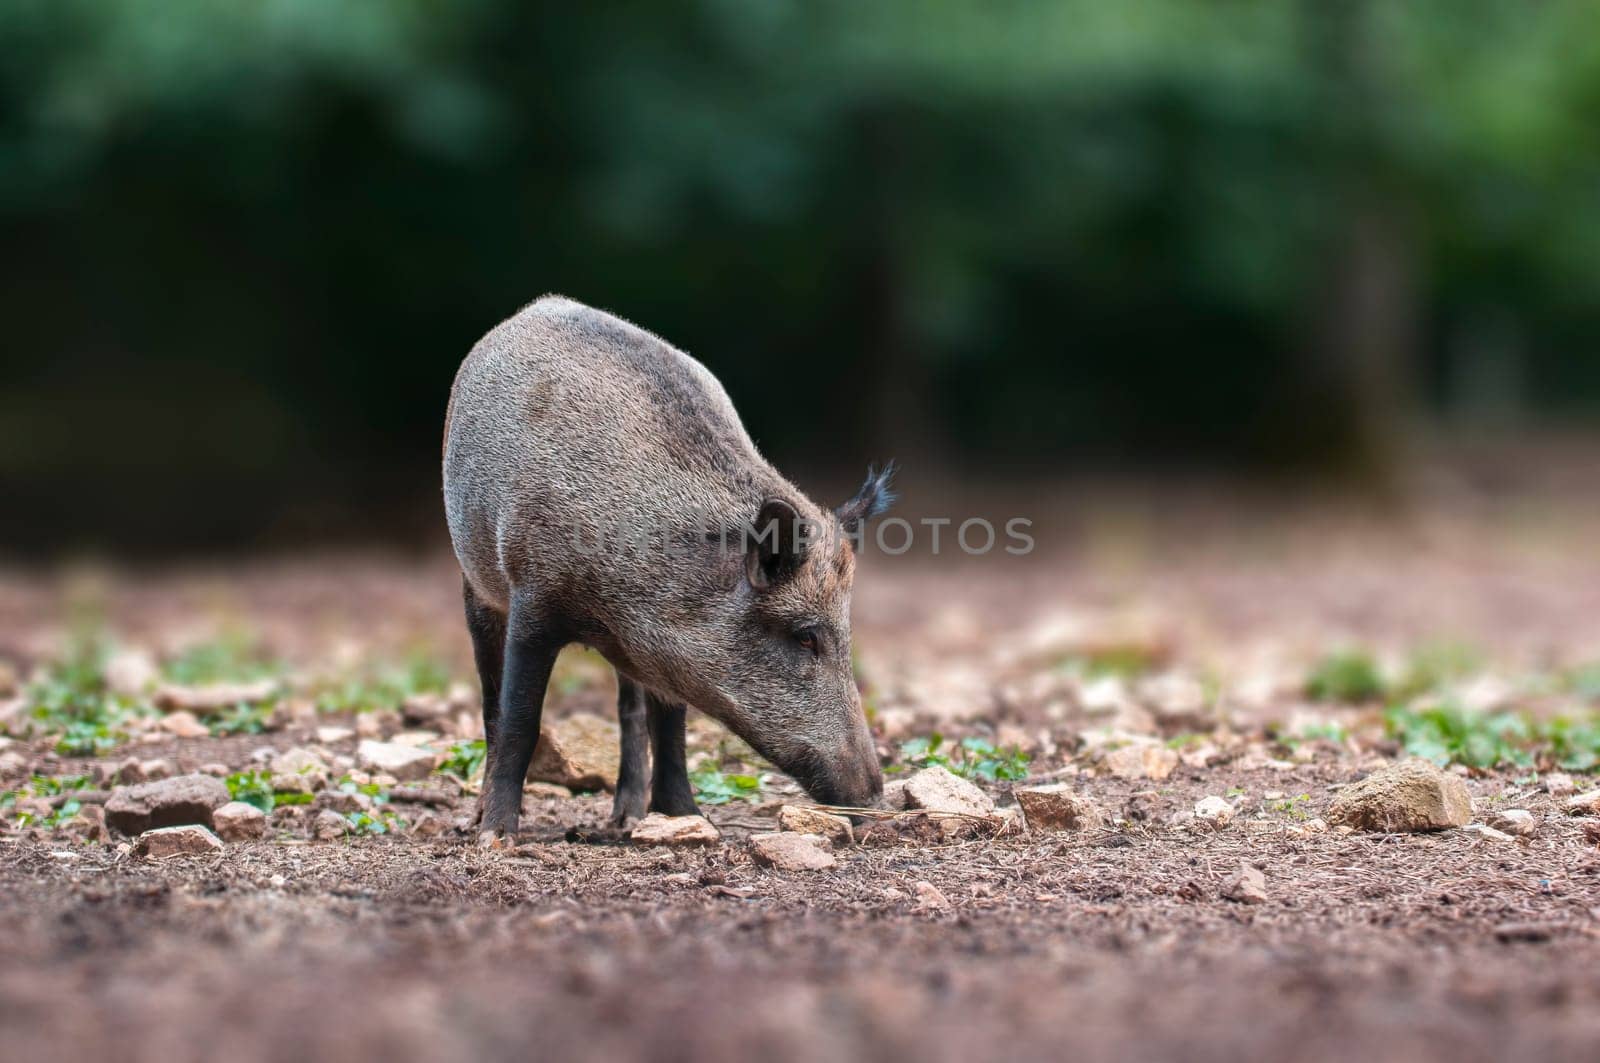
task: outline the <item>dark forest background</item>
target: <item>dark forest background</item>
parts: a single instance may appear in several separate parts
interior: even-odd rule
[[[885,455],[962,478],[1056,477],[1078,470],[1183,466],[1383,481],[1415,429],[1515,432],[1600,422],[1600,6],[1584,0],[993,2],[918,0],[573,4],[485,0],[8,0],[0,10],[0,225],[6,261],[0,439],[0,544],[13,550],[235,548],[310,536],[437,536],[437,457],[444,401],[455,366],[479,334],[541,292],[559,291],[628,316],[697,355],[722,377],[760,444],[784,467],[841,476]]]

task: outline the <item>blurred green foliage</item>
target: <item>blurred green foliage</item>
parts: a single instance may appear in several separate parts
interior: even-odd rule
[[[543,290],[559,290],[637,319],[700,356],[722,377],[758,439],[776,456],[813,468],[896,453],[1026,471],[1070,456],[1288,461],[1378,450],[1396,408],[1478,415],[1593,410],[1600,397],[1600,7],[1584,0],[1503,0],[962,3],[934,0],[560,4],[487,0],[330,3],[325,0],[11,0],[0,15],[0,225],[13,267],[0,299],[8,330],[0,451],[9,539],[39,545],[74,535],[216,544],[364,519],[390,533],[438,528],[432,498],[445,393],[458,360],[485,329]]]

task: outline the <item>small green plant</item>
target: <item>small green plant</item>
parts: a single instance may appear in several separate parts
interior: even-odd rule
[[[261,771],[236,772],[225,779],[232,800],[252,805],[264,812],[271,813],[277,802],[269,773]]]
[[[368,836],[382,835],[403,830],[407,822],[393,812],[376,810],[370,811],[359,811],[346,814],[349,835]]]
[[[21,788],[0,793],[0,809],[9,810],[14,808],[21,798],[48,798],[90,788],[92,784],[87,776],[54,777],[35,775]],[[15,822],[18,827],[41,826],[56,830],[66,825],[82,809],[82,803],[75,799],[69,799],[45,815],[23,810],[16,813]]]
[[[210,723],[211,734],[218,736],[244,734],[259,734],[263,732],[274,710],[270,704],[260,704],[254,705],[241,703],[226,711]]]
[[[1561,717],[1540,721],[1524,714],[1508,712],[1478,713],[1447,703],[1424,708],[1392,707],[1385,715],[1386,732],[1401,743],[1407,753],[1442,764],[1456,763],[1483,769],[1504,765],[1522,768],[1549,766],[1568,771],[1591,772],[1600,766],[1600,718],[1591,715],[1583,718]]]
[[[901,744],[900,751],[904,764],[889,767],[890,772],[903,771],[907,766],[918,769],[935,766],[942,767],[963,778],[1012,781],[1026,778],[1031,757],[1015,747],[1000,748],[985,739],[974,737],[964,739],[946,753],[944,736],[936,732],[926,737],[912,739]]]
[[[1310,798],[1309,794],[1302,793],[1274,802],[1271,807],[1275,811],[1287,814],[1297,820],[1304,820],[1309,818],[1308,810]]]
[[[1326,656],[1315,667],[1306,684],[1306,695],[1314,700],[1354,703],[1372,701],[1383,697],[1385,690],[1382,678],[1372,657],[1364,652],[1343,652]]]
[[[233,630],[224,633],[211,640],[190,646],[162,664],[162,674],[170,681],[184,685],[199,685],[229,682],[243,682],[276,677],[282,674],[284,665],[265,656],[256,640],[241,631]]]
[[[1480,654],[1471,647],[1460,643],[1442,642],[1422,646],[1412,653],[1405,674],[1394,693],[1398,698],[1407,699],[1438,690],[1447,684],[1464,678],[1479,670],[1483,664]]]
[[[105,662],[109,652],[108,641],[97,631],[86,629],[73,638],[60,662],[40,681],[28,689],[29,715],[35,731],[57,736],[56,753],[68,756],[88,756],[106,753],[126,739],[125,723],[143,707],[109,692],[104,675]]]
[[[1600,702],[1600,660],[1571,670],[1566,676],[1566,685],[1571,692],[1581,698],[1594,702]]]
[[[1067,655],[1056,662],[1056,670],[1081,675],[1092,679],[1109,676],[1132,679],[1148,674],[1161,664],[1161,657],[1156,648],[1134,644],[1113,645]]]
[[[735,800],[756,801],[761,795],[762,785],[759,776],[740,774],[726,774],[718,770],[708,769],[690,773],[690,781],[694,788],[697,803],[709,805],[723,805]]]
[[[426,654],[414,653],[398,665],[377,666],[326,687],[315,698],[320,712],[361,712],[395,708],[408,697],[424,693],[440,693],[446,690],[450,681],[449,671],[440,661]]]
[[[471,740],[453,743],[446,759],[435,769],[436,773],[452,775],[464,781],[471,780],[482,770],[487,755],[486,742],[482,740]]]

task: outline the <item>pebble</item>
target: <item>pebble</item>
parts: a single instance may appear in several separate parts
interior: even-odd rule
[[[1524,809],[1504,809],[1489,817],[1488,824],[1496,829],[1515,836],[1528,836],[1534,833],[1537,826],[1537,820],[1533,813]]]
[[[849,845],[855,842],[852,824],[847,818],[815,809],[785,804],[779,811],[778,821],[782,831],[800,834],[821,835],[835,845]]]
[[[915,883],[914,888],[918,909],[931,911],[949,909],[950,903],[946,896],[936,887],[931,883],[925,880],[920,880]]]
[[[213,824],[216,832],[223,840],[231,842],[259,839],[265,835],[267,827],[267,817],[261,809],[247,803],[232,801],[213,812]]]
[[[1472,817],[1472,802],[1467,786],[1459,777],[1442,772],[1429,761],[1414,759],[1373,772],[1367,778],[1340,789],[1327,813],[1328,822],[1368,831],[1407,832],[1438,830],[1468,825]]]
[[[1260,870],[1249,864],[1241,864],[1237,871],[1224,880],[1221,887],[1221,895],[1224,899],[1245,904],[1262,904],[1269,900],[1264,875]]]
[[[334,811],[325,809],[317,814],[312,825],[312,834],[315,839],[321,841],[329,841],[336,840],[344,836],[347,832],[349,825],[345,817]]]
[[[674,817],[651,812],[633,828],[630,837],[634,843],[644,845],[689,846],[713,845],[720,841],[720,831],[703,816],[686,816]]]
[[[196,774],[148,782],[130,787],[120,787],[112,792],[105,805],[107,821],[110,826],[126,834],[135,835],[157,828],[196,824],[210,827],[214,811],[231,801],[228,789],[222,781],[214,777]]]
[[[1042,786],[1016,789],[1014,794],[1029,829],[1036,831],[1079,831],[1097,829],[1104,825],[1105,815],[1091,800],[1077,793],[1068,784],[1054,784]]]
[[[373,774],[387,774],[397,780],[416,781],[427,778],[433,770],[436,755],[432,751],[399,744],[381,742],[369,739],[361,742],[357,751],[357,759],[362,768]]]
[[[771,833],[754,834],[750,838],[750,845],[756,862],[779,870],[792,871],[808,871],[828,869],[838,866],[827,838],[822,835],[784,831]]]
[[[209,737],[211,731],[191,712],[184,709],[169,714],[161,719],[158,725],[159,729],[178,738],[196,738]]]
[[[1234,819],[1235,811],[1233,807],[1226,799],[1216,796],[1207,796],[1195,804],[1193,811],[1196,819],[1218,829],[1226,826]]]
[[[222,841],[206,827],[195,825],[186,825],[153,829],[141,833],[133,849],[134,854],[153,859],[159,859],[182,855],[202,855],[221,852],[224,846]]]
[[[1600,815],[1600,788],[1576,794],[1566,799],[1563,806],[1568,815]]]

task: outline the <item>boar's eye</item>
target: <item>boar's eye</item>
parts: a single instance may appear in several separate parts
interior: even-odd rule
[[[798,630],[794,634],[794,638],[800,647],[816,656],[819,655],[820,642],[814,629],[807,628]]]

